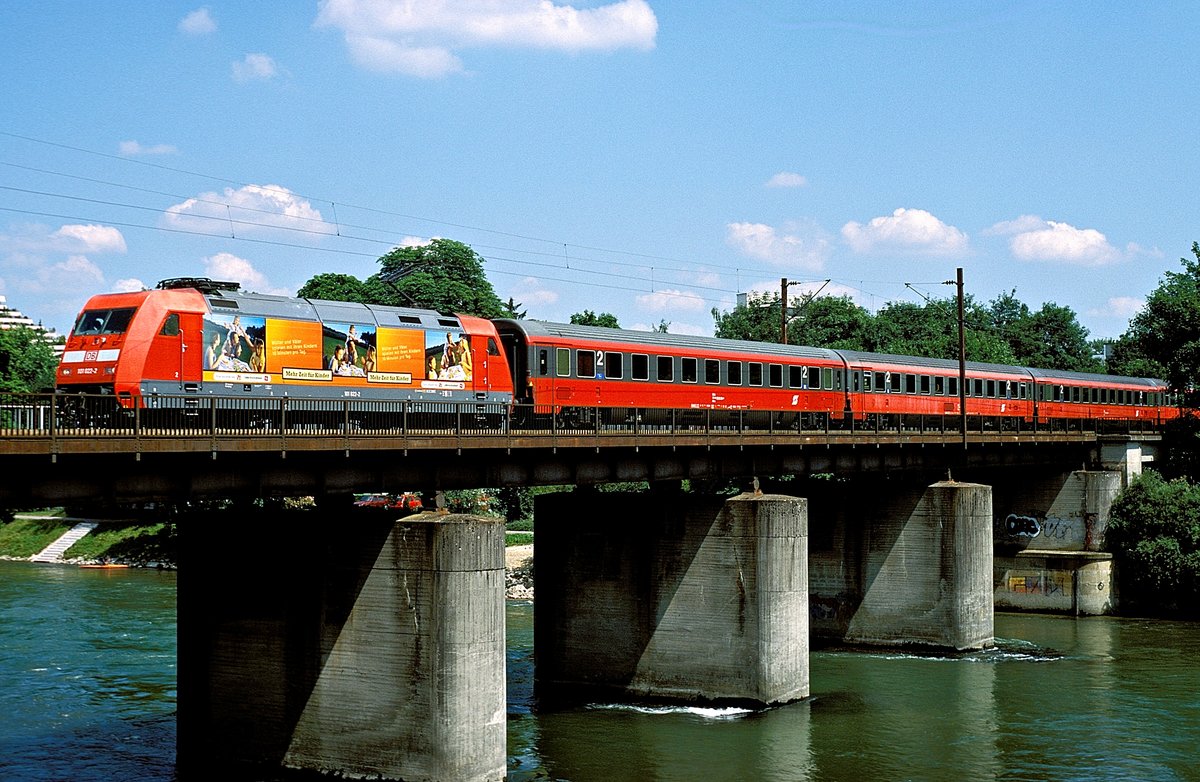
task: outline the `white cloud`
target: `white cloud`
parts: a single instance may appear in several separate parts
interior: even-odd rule
[[[521,281],[519,290],[510,292],[510,296],[519,304],[527,308],[531,305],[546,305],[556,303],[560,297],[558,292],[542,287],[541,281],[534,277],[527,277]]]
[[[1122,253],[1110,244],[1104,234],[1094,229],[1080,229],[1065,223],[1046,221],[1043,227],[1015,234],[1010,241],[1010,249],[1015,258],[1025,261],[1050,261],[1085,266],[1101,266],[1115,263],[1123,259]]]
[[[206,275],[214,279],[240,282],[243,290],[266,294],[289,296],[294,294],[288,289],[273,287],[263,273],[254,268],[251,262],[229,253],[220,253],[203,259]]]
[[[468,47],[502,46],[565,51],[611,51],[623,48],[646,50],[654,48],[658,22],[646,0],[622,0],[584,9],[547,0],[472,0],[464,3],[445,0],[409,0],[403,4],[385,0],[323,0],[313,26],[341,29],[352,58],[361,66],[371,70],[434,78],[465,70],[455,50]]]
[[[123,236],[119,230],[114,227],[91,224],[85,225],[72,224],[61,227],[51,235],[58,248],[82,252],[106,253],[111,252],[123,253],[128,250]]]
[[[217,30],[217,24],[211,15],[208,7],[202,7],[185,15],[178,24],[178,30],[183,33],[196,36],[209,34]]]
[[[774,175],[766,182],[765,187],[772,188],[792,188],[807,186],[807,179],[803,176],[797,173],[789,172],[779,172]]]
[[[403,248],[412,247],[422,247],[430,245],[435,237],[427,238],[409,235],[411,236],[406,236],[399,242],[398,246]]]
[[[877,249],[895,251],[900,250],[932,255],[949,255],[963,253],[967,248],[968,236],[958,229],[945,223],[927,211],[918,209],[897,208],[890,216],[875,217],[866,224],[851,221],[844,225],[841,232],[844,239],[856,253],[868,253]]]
[[[255,80],[270,80],[279,74],[279,68],[273,58],[263,53],[251,53],[246,55],[242,61],[235,61],[232,65],[232,74],[235,81],[244,82]]]
[[[222,193],[206,192],[170,207],[165,211],[164,220],[171,227],[217,234],[261,234],[264,230],[287,229],[331,235],[336,233],[336,227],[325,222],[320,212],[305,199],[278,185],[259,185],[249,184],[238,189],[226,188]]]
[[[168,144],[144,145],[135,140],[129,140],[120,142],[119,149],[120,154],[126,156],[150,156],[174,154],[178,152],[176,147]]]
[[[708,308],[704,300],[698,294],[689,291],[671,290],[663,290],[636,296],[636,302],[638,306],[652,312],[675,311],[703,311]]]
[[[821,269],[831,250],[831,244],[825,233],[815,226],[790,225],[784,227],[784,233],[779,232],[772,226],[760,223],[739,222],[727,224],[726,243],[746,256],[780,265],[786,265],[813,271]]]
[[[1033,215],[1022,215],[1012,220],[999,222],[983,231],[983,235],[1012,235],[1037,230],[1047,227],[1048,223],[1040,217]]]
[[[1146,303],[1143,298],[1122,296],[1109,298],[1103,307],[1096,308],[1089,310],[1088,314],[1093,316],[1129,319],[1140,313]]]
[[[43,262],[34,267],[31,274],[14,284],[18,289],[28,293],[44,294],[70,291],[83,298],[102,288],[104,284],[104,275],[100,268],[84,255],[70,255],[64,260],[57,262]]]
[[[136,292],[145,290],[149,287],[142,280],[135,278],[123,278],[115,281],[111,287],[112,292]]]

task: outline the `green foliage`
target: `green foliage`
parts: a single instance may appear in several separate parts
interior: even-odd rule
[[[506,313],[483,269],[483,258],[467,245],[448,239],[435,239],[425,246],[396,248],[379,259],[381,271],[367,280],[366,285],[372,303],[433,309],[442,312],[457,312],[487,318],[503,317]]]
[[[471,489],[467,490],[451,490],[444,492],[446,507],[452,513],[488,516],[499,515],[503,509],[501,504],[498,500],[496,490],[490,489]]]
[[[523,308],[523,304],[515,302],[511,295],[507,302],[502,302],[503,313],[503,317],[520,320],[527,317],[527,311]]]
[[[298,297],[324,300],[366,303],[370,303],[367,286],[360,280],[352,275],[340,273],[320,273],[309,279],[297,292]]]
[[[581,312],[570,315],[570,323],[578,325],[594,326],[617,329],[620,328],[619,322],[613,314],[605,312],[597,314],[590,310],[585,310]]]
[[[499,512],[503,515],[507,522],[516,522],[521,520],[532,519],[533,515],[534,493],[529,487],[503,487],[496,493],[497,503]]]
[[[527,545],[534,542],[534,537],[532,533],[526,532],[506,532],[505,537],[505,546]]]
[[[34,519],[22,518],[0,525],[0,555],[23,558],[28,558],[40,552],[73,526],[73,522],[54,517],[44,517]]]
[[[1167,481],[1153,471],[1147,471],[1114,501],[1106,537],[1108,548],[1115,554],[1122,601],[1135,610],[1157,613],[1196,613],[1200,591],[1200,486],[1183,479]]]
[[[57,360],[51,345],[44,341],[42,332],[26,327],[0,330],[0,392],[37,393],[53,390],[57,365]]]
[[[322,273],[311,278],[298,290],[298,296],[359,303],[432,309],[442,312],[467,314],[486,318],[523,317],[525,313],[513,314],[519,306],[510,299],[508,310],[499,300],[483,269],[483,259],[467,245],[448,239],[436,239],[426,246],[395,248],[380,258],[381,271],[362,281],[351,275],[339,273]]]
[[[714,307],[711,312],[715,322],[714,335],[720,338],[762,342],[778,342],[780,337],[780,295],[776,294],[749,295],[745,305],[740,305],[728,312],[722,312]]]
[[[891,302],[873,315],[847,297],[819,297],[789,308],[788,344],[958,360],[957,302],[955,298],[935,299],[923,303]],[[1102,365],[1094,359],[1087,333],[1072,310],[1049,302],[1035,313],[1015,297],[1015,291],[1003,294],[985,307],[967,295],[964,304],[966,354],[968,360],[1080,371],[1103,371]],[[774,293],[751,297],[746,304],[728,312],[712,309],[717,337],[777,343],[780,335],[780,294]]]
[[[1144,307],[1131,321],[1129,329],[1119,342],[1110,365],[1123,372],[1131,368],[1158,366],[1163,370],[1161,375],[1176,389],[1189,389],[1200,374],[1200,243],[1192,243],[1192,258],[1180,258],[1183,272],[1166,272],[1158,286],[1148,297]]]

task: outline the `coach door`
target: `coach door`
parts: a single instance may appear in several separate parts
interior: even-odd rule
[[[146,359],[145,376],[149,379],[165,381],[176,390],[183,390],[188,380],[194,385],[200,379],[201,349],[201,336],[200,315],[193,313],[170,312],[165,317],[152,340]]]

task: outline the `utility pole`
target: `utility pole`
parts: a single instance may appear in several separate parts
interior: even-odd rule
[[[958,267],[956,276],[957,296],[958,332],[959,344],[959,388],[962,443],[964,452],[967,448],[967,421],[966,398],[965,343],[963,268]]]
[[[781,317],[780,340],[780,344],[787,344],[787,328],[788,284],[787,277],[781,278]]]

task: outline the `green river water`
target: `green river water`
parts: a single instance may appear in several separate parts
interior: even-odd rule
[[[648,709],[625,705],[596,705],[552,712],[538,710],[532,694],[532,604],[508,604],[509,780],[1200,780],[1200,624],[1161,621],[997,614],[997,649],[955,658],[818,649],[811,654],[811,699],[768,710]],[[0,562],[0,780],[169,780],[175,777],[175,573],[153,571],[90,571],[69,567]]]

